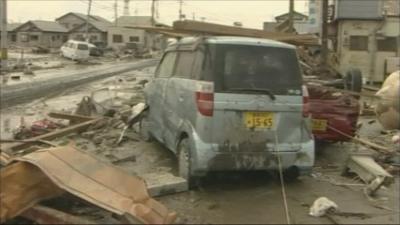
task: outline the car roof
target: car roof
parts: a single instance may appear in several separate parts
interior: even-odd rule
[[[292,49],[296,48],[295,46],[285,43],[268,39],[256,38],[245,37],[229,36],[208,36],[204,37],[187,37],[183,38],[176,42],[169,45],[167,50],[175,50],[178,48],[183,50],[187,48],[195,48],[195,46],[201,43],[216,44],[221,44],[242,45],[255,46],[272,47]]]

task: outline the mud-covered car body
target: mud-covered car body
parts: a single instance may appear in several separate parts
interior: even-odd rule
[[[300,173],[308,173],[314,163],[314,142],[308,120],[304,115],[304,88],[295,47],[290,45],[270,40],[238,37],[210,37],[208,38],[184,38],[167,49],[156,71],[155,78],[146,85],[144,92],[149,111],[145,124],[150,134],[172,151],[179,154],[179,146],[183,139],[188,142],[190,169],[190,175],[202,175],[209,171],[234,170],[278,170],[280,156],[282,169],[296,168]]]

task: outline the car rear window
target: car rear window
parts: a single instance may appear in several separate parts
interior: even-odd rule
[[[217,45],[216,50],[216,54],[214,68],[214,79],[216,87],[216,91],[235,92],[235,90],[267,89],[275,94],[284,94],[293,93],[300,94],[301,84],[301,74],[296,53],[294,49],[290,49],[273,47],[228,45]]]
[[[78,47],[76,47],[80,50],[88,50],[88,48],[89,50],[88,45],[84,44],[78,44]]]

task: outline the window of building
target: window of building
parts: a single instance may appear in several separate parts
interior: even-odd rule
[[[21,41],[24,42],[28,42],[28,35],[26,34],[21,34],[20,37]]]
[[[81,34],[79,34],[75,36],[75,40],[83,41],[84,39],[83,35]]]
[[[368,49],[368,36],[350,36],[350,44],[349,49],[355,51],[367,51]]]
[[[39,36],[37,35],[30,35],[29,38],[30,41],[38,41],[39,40]]]
[[[97,41],[97,35],[91,35],[90,40],[95,41]]]
[[[139,42],[139,40],[140,40],[138,36],[130,36],[129,39],[130,42]]]
[[[122,35],[113,35],[113,43],[122,43],[123,42],[123,38]]]
[[[181,77],[190,79],[192,76],[191,71],[192,73],[192,67],[194,60],[195,56],[194,52],[190,51],[182,51],[184,52],[179,52],[178,60],[177,61],[176,72],[173,74],[177,76],[177,77]]]
[[[79,26],[79,24],[72,24],[72,27],[75,28]]]
[[[52,36],[51,39],[53,42],[56,40],[56,36]]]
[[[69,23],[61,23],[62,25],[68,29],[69,27]]]
[[[386,37],[383,39],[377,40],[377,50],[379,51],[396,52],[397,52],[397,41],[396,37]]]
[[[11,36],[11,40],[12,42],[16,42],[17,40],[17,35],[16,34],[12,34]]]

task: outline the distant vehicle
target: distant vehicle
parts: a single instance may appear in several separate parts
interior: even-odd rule
[[[89,55],[92,56],[102,56],[104,53],[102,49],[93,44],[89,43],[88,42],[89,50]]]
[[[89,47],[89,43],[80,41],[70,40],[69,39],[61,48],[61,56],[72,59],[73,60],[85,60],[89,58],[90,52]]]
[[[150,108],[140,124],[143,137],[154,137],[178,156],[179,166],[179,174],[191,183],[196,176],[203,176],[209,171],[234,170],[277,170],[280,161],[286,178],[291,179],[303,174],[308,174],[314,164],[314,142],[307,104],[308,98],[307,89],[302,84],[302,76],[296,51],[294,46],[270,40],[239,37],[194,37],[182,39],[167,48],[155,73],[155,78],[148,83],[144,89],[146,101]]]

